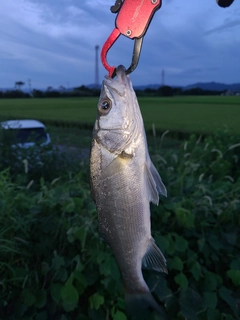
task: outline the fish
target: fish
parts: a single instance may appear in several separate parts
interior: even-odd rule
[[[152,237],[151,233],[150,210],[150,203],[159,204],[159,194],[167,197],[167,190],[157,170],[150,159],[142,116],[136,96],[130,78],[126,73],[125,67],[121,65],[116,68],[116,77],[113,79],[108,76],[103,80],[101,92],[97,107],[97,115],[93,130],[92,143],[90,155],[90,181],[92,197],[95,203],[98,215],[98,226],[100,235],[111,248],[121,275],[125,296],[125,302],[127,313],[134,316],[138,312],[141,316],[143,311],[154,310],[160,313],[162,310],[152,295],[143,277],[142,268],[145,268],[167,273],[166,259]]]

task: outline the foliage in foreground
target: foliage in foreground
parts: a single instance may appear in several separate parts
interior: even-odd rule
[[[85,165],[81,165],[78,174],[70,174],[66,177],[58,177],[50,182],[40,178],[39,187],[33,188],[36,182],[30,181],[21,184],[13,183],[7,170],[0,172],[0,319],[73,320],[102,319],[127,320],[124,311],[123,294],[118,270],[109,248],[99,239],[97,228],[97,216],[94,205],[91,199]],[[169,319],[231,320],[240,318],[240,199],[239,195],[240,187],[239,173],[240,145],[238,140],[225,134],[218,134],[213,137],[209,137],[203,142],[193,136],[181,146],[162,155],[158,150],[151,150],[153,160],[157,166],[167,187],[169,196],[162,199],[158,207],[152,205],[152,225],[153,235],[168,260],[169,275],[165,275],[144,271],[145,277],[154,295],[165,308]],[[158,319],[156,315],[152,319]]]

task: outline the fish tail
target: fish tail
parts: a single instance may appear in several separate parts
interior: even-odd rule
[[[127,319],[136,320],[141,320],[152,319],[151,316],[153,315],[153,311],[157,312],[159,316],[158,320],[167,320],[166,315],[164,310],[156,301],[152,295],[150,291],[147,291],[143,293],[129,293],[125,292],[125,299],[126,311],[130,318]]]

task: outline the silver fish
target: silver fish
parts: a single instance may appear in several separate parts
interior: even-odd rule
[[[137,99],[130,80],[123,66],[118,66],[115,80],[107,76],[103,82],[102,89],[98,105],[98,113],[94,128],[90,160],[91,192],[98,211],[99,229],[100,235],[110,246],[113,252],[121,274],[125,293],[126,306],[131,314],[133,308],[140,310],[144,305],[145,309],[151,308],[160,311],[157,303],[151,294],[142,274],[142,267],[167,273],[166,260],[151,235],[150,214],[150,202],[158,204],[159,198],[159,193],[166,196],[166,189],[160,177],[149,156],[145,132],[142,118]]]

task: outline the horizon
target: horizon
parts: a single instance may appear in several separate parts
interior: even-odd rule
[[[101,88],[101,84],[95,85],[97,84],[91,83],[93,84],[82,84],[72,87],[68,87],[68,88],[61,85],[55,87],[51,86],[47,86],[46,88],[40,87],[42,88],[29,87],[25,82],[23,86],[22,84],[22,88],[16,89],[15,83],[13,87],[0,87],[0,91],[14,90],[18,90],[26,92],[30,92],[34,90],[36,90],[47,91],[50,87],[52,91],[53,90],[57,90],[59,91],[61,87],[65,89],[64,90],[68,91],[82,86],[92,89],[95,87]],[[208,82],[200,81],[196,81],[196,82],[186,85],[175,85],[155,83],[150,83],[145,85],[143,84],[137,85],[133,85],[134,88],[138,88],[142,87],[144,88],[168,86],[174,88],[183,88],[191,86],[198,84],[199,85],[208,85],[213,84],[225,86],[239,86],[240,88],[240,81],[237,83],[230,83],[211,81],[206,81]]]

